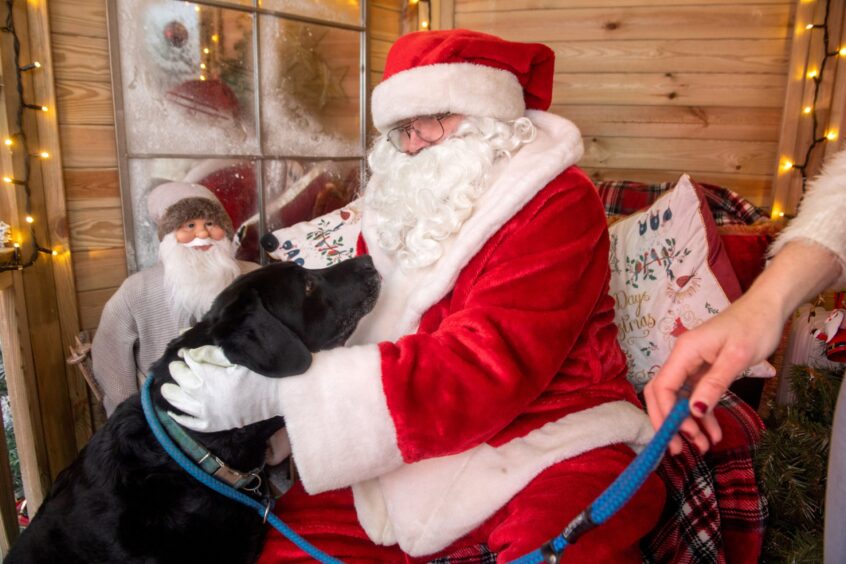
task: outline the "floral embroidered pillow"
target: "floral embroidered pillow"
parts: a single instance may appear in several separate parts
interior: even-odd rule
[[[269,254],[278,260],[294,262],[310,269],[325,268],[355,256],[356,245],[361,228],[361,213],[358,199],[343,207],[306,222],[301,222],[289,227],[276,230],[272,232],[279,242],[277,249]]]
[[[677,337],[725,309],[742,292],[717,232],[717,228],[702,191],[684,174],[672,190],[657,200],[647,209],[609,226],[611,244],[609,258],[611,271],[610,292],[616,303],[615,320],[618,327],[618,339],[627,357],[629,370],[628,378],[639,391],[657,372],[668,356]],[[764,377],[775,375],[775,369],[765,361],[750,368],[742,375]]]

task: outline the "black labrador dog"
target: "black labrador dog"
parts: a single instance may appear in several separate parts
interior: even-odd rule
[[[182,470],[162,448],[150,431],[137,394],[122,403],[69,467],[60,473],[42,506],[5,560],[6,564],[35,563],[246,563],[255,561],[261,549],[265,527],[257,512],[210,490]],[[275,263],[239,277],[217,297],[208,313],[198,324],[171,342],[162,358],[151,369],[154,378],[150,392],[155,407],[175,411],[160,395],[161,384],[173,381],[167,368],[180,349],[212,344],[221,346],[229,360],[272,378],[302,373],[310,366],[312,352],[342,345],[363,315],[373,307],[379,290],[379,278],[369,257],[359,257],[322,270],[307,270],[293,263]],[[245,472],[263,465],[267,439],[285,424],[280,416],[239,429],[212,433],[185,432],[232,468]]]

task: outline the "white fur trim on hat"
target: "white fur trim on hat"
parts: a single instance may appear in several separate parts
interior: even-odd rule
[[[397,443],[396,429],[388,409],[386,397],[382,386],[381,355],[377,344],[353,347],[343,347],[314,353],[312,365],[305,373],[280,380],[280,396],[294,458],[305,490],[312,494],[348,486],[354,482],[379,476],[402,465],[403,459]]]
[[[170,182],[159,185],[151,191],[147,198],[147,203],[148,211],[152,220],[158,225],[167,210],[174,204],[184,199],[191,198],[201,198],[209,200],[222,207],[220,202],[216,196],[206,187],[196,183],[178,182]]]
[[[374,125],[382,134],[396,123],[412,117],[445,113],[497,118],[507,122],[523,116],[525,109],[523,89],[515,75],[508,71],[470,63],[444,63],[413,68],[397,73],[381,83],[374,89],[372,97],[372,113]]]

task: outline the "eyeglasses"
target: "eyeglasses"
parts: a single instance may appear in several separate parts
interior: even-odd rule
[[[444,136],[445,132],[442,120],[454,115],[449,113],[427,116],[421,116],[414,119],[390,130],[387,135],[388,139],[397,150],[407,153],[411,144],[411,132],[414,131],[419,139],[427,143],[435,143],[441,140]]]

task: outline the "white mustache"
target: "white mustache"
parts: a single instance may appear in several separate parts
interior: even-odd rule
[[[214,245],[215,240],[208,238],[202,239],[198,238],[194,238],[191,242],[182,244],[183,246],[188,247],[209,246]]]

